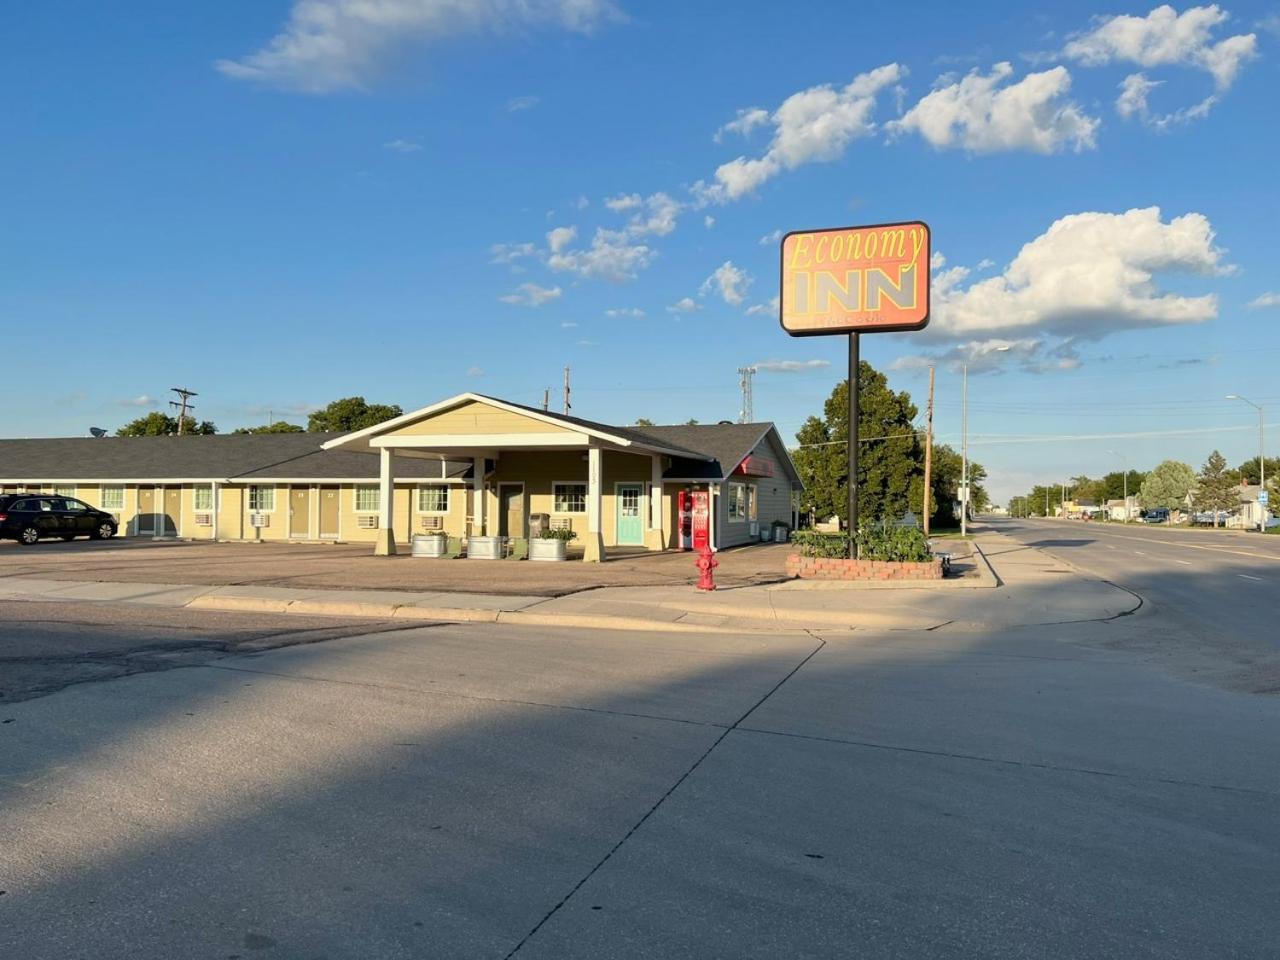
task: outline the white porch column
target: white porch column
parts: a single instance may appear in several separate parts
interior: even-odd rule
[[[390,448],[382,447],[380,451],[380,507],[379,528],[376,540],[375,555],[382,556],[395,555],[397,551],[393,527],[394,519],[394,454]]]
[[[218,539],[219,508],[220,490],[220,485],[216,482],[211,484],[212,503],[211,516],[211,528],[210,539],[214,541]]]
[[[485,457],[474,457],[473,462],[473,527],[471,533],[476,536],[485,536],[486,513],[485,492],[484,483]]]
[[[602,499],[602,450],[597,446],[592,445],[588,451],[587,527],[585,539],[584,562],[599,562],[604,559],[603,539],[601,533]]]
[[[646,548],[655,551],[666,549],[666,538],[664,532],[663,490],[662,478],[663,472],[661,455],[655,454],[651,456],[651,480],[649,516],[645,538]]]

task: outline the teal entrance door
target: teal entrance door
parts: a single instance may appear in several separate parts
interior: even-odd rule
[[[620,484],[617,488],[617,545],[643,545],[643,515],[642,508],[644,486],[638,484]]]

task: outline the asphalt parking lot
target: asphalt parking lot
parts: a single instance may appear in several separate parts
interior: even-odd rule
[[[412,559],[407,553],[391,557],[374,557],[371,545],[298,543],[217,543],[120,538],[110,541],[44,541],[30,548],[0,540],[0,577],[27,576],[85,580],[223,585],[228,584],[378,590],[437,590],[518,595],[559,596],[587,589],[614,586],[668,586],[696,582],[698,572],[691,552],[619,552],[604,563]],[[785,580],[785,557],[790,548],[784,544],[763,544],[720,551],[717,578],[727,586]]]

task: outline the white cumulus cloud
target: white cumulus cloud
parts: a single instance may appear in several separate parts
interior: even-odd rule
[[[1144,73],[1136,73],[1125,78],[1120,85],[1121,92],[1115,103],[1117,113],[1124,119],[1136,118],[1151,128],[1162,131],[1178,125],[1201,119],[1207,115],[1218,100],[1217,96],[1211,94],[1198,103],[1188,107],[1162,114],[1152,112],[1149,107],[1149,94],[1164,81],[1151,81]]]
[[[1272,292],[1266,292],[1257,297],[1246,305],[1248,309],[1252,310],[1276,307],[1280,307],[1280,293]]]
[[[811,163],[832,161],[841,157],[851,140],[871,135],[876,129],[873,117],[879,93],[897,82],[904,74],[903,68],[892,62],[860,75],[842,89],[827,85],[816,86],[791,95],[766,119],[760,117],[761,108],[750,108],[721,130],[735,129],[739,133],[746,117],[751,117],[748,128],[764,125],[772,125],[773,135],[766,151],[757,157],[742,156],[719,166],[711,183],[700,180],[693,185],[693,193],[700,203],[726,203],[750,194],[778,174]]]
[[[519,112],[531,109],[538,105],[540,98],[532,95],[524,95],[515,97],[509,100],[506,105],[509,112]]]
[[[613,0],[294,0],[287,23],[262,49],[241,58],[218,60],[214,66],[227,76],[310,93],[366,88],[379,74],[383,67],[403,54],[445,37],[467,34],[511,32],[541,25],[587,33],[605,22],[622,16]]]
[[[988,75],[975,70],[959,80],[937,87],[918,101],[904,116],[888,125],[891,132],[915,131],[937,148],[959,147],[978,153],[1024,150],[1047,154],[1069,147],[1077,151],[1094,148],[1098,120],[1085,114],[1077,104],[1066,99],[1072,82],[1069,72],[1061,66],[1042,72],[1029,74],[1016,83],[1009,83],[1014,68],[1007,62],[997,63]]]
[[[548,288],[532,283],[525,283],[520,285],[515,292],[499,297],[499,301],[510,304],[532,307],[538,307],[562,296],[562,290],[559,286]]]
[[[787,373],[801,372],[826,368],[831,365],[829,361],[821,359],[800,360],[784,360],[772,359],[752,364],[757,370],[766,372]]]
[[[656,255],[656,251],[642,243],[635,242],[625,231],[615,231],[597,228],[589,247],[571,249],[563,244],[557,249],[553,249],[547,258],[547,265],[554,271],[571,273],[584,278],[592,278],[621,282],[634,279],[639,271],[648,267]]]
[[[1211,74],[1219,90],[1224,90],[1231,86],[1243,64],[1257,56],[1256,34],[1234,35],[1214,43],[1214,30],[1229,19],[1229,14],[1216,4],[1189,8],[1180,14],[1168,4],[1153,8],[1146,16],[1120,15],[1097,19],[1091,29],[1072,38],[1063,49],[1063,55],[1089,66],[1099,66],[1115,61],[1135,63],[1145,68],[1178,65],[1201,69]]]
[[[1117,330],[1200,323],[1217,317],[1218,303],[1215,294],[1191,295],[1162,292],[1155,281],[1158,274],[1224,275],[1232,271],[1205,215],[1192,212],[1164,222],[1157,207],[1119,213],[1087,212],[1066,216],[1053,223],[1046,232],[1025,245],[1002,274],[969,283],[969,270],[959,265],[934,273],[929,334],[936,339],[983,341],[1002,337],[1020,339],[1043,337],[1097,339]]]
[[[740,305],[744,300],[746,291],[753,281],[752,277],[729,261],[725,261],[703,282],[699,294],[704,296],[713,291],[718,292],[724,301],[731,305]]]
[[[502,243],[494,244],[490,247],[491,263],[510,264],[524,258],[535,256],[537,251],[535,244],[527,242],[525,243]]]
[[[762,126],[769,122],[769,112],[762,108],[752,107],[738,110],[736,118],[720,127],[713,136],[714,142],[721,143],[726,133],[733,133],[745,136],[749,135],[756,127]]]
[[[553,255],[561,253],[576,238],[577,232],[576,227],[558,227],[554,228],[546,234],[548,248]]]
[[[691,297],[684,297],[666,308],[667,312],[674,313],[693,313],[700,309],[700,305]]]
[[[393,152],[404,153],[413,153],[421,151],[423,149],[422,145],[414,141],[398,138],[383,143],[383,148]]]
[[[612,318],[640,318],[646,315],[644,310],[637,308],[613,308],[604,311],[605,315]]]
[[[769,302],[755,304],[751,306],[745,311],[745,315],[749,316],[768,315],[778,316],[779,310],[780,301],[778,296],[774,296]]]

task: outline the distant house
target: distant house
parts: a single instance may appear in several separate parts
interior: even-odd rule
[[[1131,495],[1126,499],[1110,499],[1105,502],[1105,513],[1108,519],[1120,522],[1139,518],[1140,510],[1137,495]]]
[[[1255,529],[1262,525],[1271,518],[1270,510],[1259,503],[1259,494],[1262,488],[1255,484],[1243,484],[1238,488],[1240,503],[1240,507],[1238,513],[1228,520],[1227,526],[1239,527],[1245,529]]]

